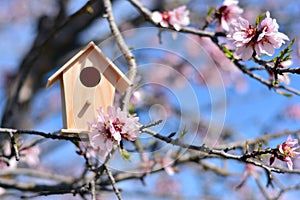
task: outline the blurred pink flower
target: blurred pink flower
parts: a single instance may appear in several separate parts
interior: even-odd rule
[[[277,146],[277,148],[281,154],[278,158],[283,161],[287,163],[289,169],[292,170],[293,168],[293,163],[291,158],[293,158],[299,155],[300,153],[300,152],[294,151],[300,148],[299,144],[297,139],[292,139],[291,135],[289,135],[284,143],[281,144]]]
[[[173,176],[175,172],[175,168],[171,165],[175,162],[174,161],[172,157],[171,158],[172,154],[172,150],[169,150],[164,157],[159,159],[158,161],[164,169],[168,175],[172,176],[172,174]]]
[[[39,164],[40,160],[39,161],[39,156],[41,152],[40,148],[36,145],[34,146],[24,150],[21,152],[24,156],[20,158],[20,161],[25,163],[29,165],[31,167],[37,166]]]
[[[168,176],[159,176],[156,183],[153,185],[155,186],[154,190],[157,195],[163,196],[170,197],[171,194],[176,194],[180,195],[182,193],[181,189],[182,190],[181,186],[182,186],[180,181],[175,179]]]
[[[114,107],[109,106],[107,109],[107,113],[106,115],[101,107],[98,111],[98,117],[92,123],[88,123],[91,130],[89,134],[91,141],[92,147],[98,149],[103,150],[107,152],[111,151],[114,142],[120,143],[121,139],[123,139],[131,141],[135,141],[139,135],[139,129],[140,125],[138,122],[139,118],[137,117],[127,116],[127,112],[123,111],[119,108],[115,109]]]
[[[3,145],[3,151],[4,155],[9,156],[11,153],[11,146],[9,141],[7,140],[6,140]]]
[[[86,157],[89,159],[96,159],[101,162],[104,162],[109,152],[108,152],[105,150],[101,150],[99,147],[95,148],[92,147],[91,144],[83,142],[80,142],[79,145],[80,145],[80,149],[84,152],[81,153],[85,153]]]
[[[142,91],[135,91],[134,93],[133,91],[132,97],[131,95],[130,102],[133,104],[137,104],[141,102],[142,100],[142,95],[143,97]]]
[[[17,167],[17,162],[15,158],[16,157],[11,157],[13,158],[10,158],[8,163],[4,161],[0,161],[0,169],[4,169],[8,168],[12,169]],[[9,157],[11,154],[11,145],[9,141],[7,139],[3,144],[2,149],[4,156]]]
[[[247,20],[240,17],[238,20],[233,23],[234,28],[233,29],[233,33],[228,36],[235,40],[234,44],[237,48],[236,54],[240,55],[243,60],[249,60],[255,51],[258,55],[265,54],[270,56],[274,54],[274,48],[279,48],[286,42],[283,40],[289,40],[288,36],[278,31],[279,26],[275,19],[270,18],[270,14],[268,10],[266,13],[266,18],[261,22],[260,27],[256,26],[257,27],[252,27]]]
[[[179,31],[180,30],[182,26],[186,26],[190,23],[189,14],[189,10],[186,9],[186,6],[181,6],[177,8],[176,8],[171,11],[166,11],[162,13],[156,11],[152,13],[152,19],[155,23],[159,24],[163,27],[169,27],[169,25],[173,26],[175,29],[175,30]]]
[[[218,8],[216,12],[216,16],[219,22],[219,27],[221,26],[222,29],[226,31],[230,31],[230,27],[233,21],[237,20],[239,16],[243,13],[243,9],[238,6],[238,0],[224,0],[223,5],[219,8]]]
[[[248,179],[249,177],[253,177],[257,179],[261,174],[261,168],[258,167],[254,165],[250,164],[246,164],[245,166],[245,170],[243,174],[242,175],[242,179],[241,183],[240,183],[235,187],[238,189],[239,189],[244,186],[244,185]]]
[[[1,171],[3,169],[12,169],[16,168],[18,163],[15,158],[14,156],[8,160],[8,164],[6,161],[0,161],[0,167]],[[2,148],[4,158],[5,157],[10,157],[11,155],[11,145],[9,141],[7,140],[5,141],[4,142]]]
[[[4,188],[0,187],[0,195],[1,197],[4,193],[5,195],[6,190]]]
[[[231,87],[235,88],[239,92],[245,92],[247,89],[247,83],[244,76],[240,71],[224,54],[209,38],[199,38],[199,42],[209,55],[213,62],[208,62],[208,66],[200,67],[201,76],[199,76],[197,81],[201,84],[205,85],[208,84],[214,87]],[[219,78],[218,74],[221,74],[222,79]]]
[[[291,104],[293,105],[289,105],[285,110],[285,117],[297,120],[300,120],[300,104]]]
[[[142,161],[136,164],[142,168],[142,173],[145,174],[146,172],[147,176],[151,171],[153,167],[155,164],[155,163],[152,159],[151,161],[147,153],[143,152],[141,155]]]

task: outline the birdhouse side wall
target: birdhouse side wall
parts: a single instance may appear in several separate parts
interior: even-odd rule
[[[63,73],[62,79],[63,83],[64,98],[65,110],[65,119],[66,123],[64,128],[69,129],[76,129],[74,118],[74,109],[73,111],[74,100],[79,97],[77,97],[75,96],[76,84],[76,79],[78,79],[79,72],[79,68],[77,67],[72,67]],[[78,63],[73,64],[76,65],[78,65]]]
[[[63,122],[63,128],[66,128],[67,126],[66,108],[65,93],[65,88],[63,82],[62,78],[61,80],[60,78],[60,83],[61,99],[62,114]]]

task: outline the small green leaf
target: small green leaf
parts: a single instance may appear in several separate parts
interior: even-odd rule
[[[134,104],[130,104],[129,107],[128,111],[130,115],[131,113],[131,115],[134,114],[135,105]]]
[[[258,151],[261,151],[262,149],[262,143],[260,141],[258,144]]]
[[[223,51],[226,57],[230,58],[228,59],[233,59],[234,58],[233,54],[227,47],[223,46],[222,46]]]
[[[259,15],[256,17],[256,26],[261,22],[266,15],[264,14],[266,13],[263,13]]]
[[[274,80],[272,83],[273,86],[277,86],[279,84],[278,80]]]
[[[277,93],[282,95],[288,98],[291,98],[293,95],[289,93],[284,92],[279,90],[276,90]]]
[[[293,38],[289,45],[280,52],[278,58],[277,56],[276,61],[278,60],[280,62],[285,61],[291,59],[290,52],[291,54],[293,50],[291,49],[295,41],[295,37],[294,40]]]
[[[187,131],[186,127],[184,127],[184,129],[180,131],[180,133],[178,139],[180,139],[184,137],[186,135]]]
[[[245,148],[246,152],[244,153],[248,153],[249,151],[249,142],[246,140],[245,144]]]
[[[211,16],[215,10],[215,8],[214,7],[210,7],[207,13],[207,17]]]
[[[93,14],[94,13],[94,9],[90,6],[87,6],[86,8],[86,12],[89,14]]]
[[[291,58],[292,60],[291,55],[288,55],[284,57],[282,61],[284,61],[291,60]]]
[[[130,160],[131,154],[130,156],[129,152],[124,149],[120,149],[120,152],[122,157],[124,161],[130,161]]]

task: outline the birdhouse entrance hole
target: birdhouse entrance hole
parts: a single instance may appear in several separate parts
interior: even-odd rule
[[[100,82],[101,78],[100,72],[94,67],[90,66],[92,67],[87,67],[82,69],[80,73],[80,80],[83,85],[87,87],[95,87]]]

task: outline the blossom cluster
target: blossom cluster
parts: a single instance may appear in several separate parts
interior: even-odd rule
[[[94,149],[101,151],[105,153],[109,153],[112,149],[114,143],[120,144],[121,140],[124,139],[130,141],[135,141],[139,135],[139,131],[140,125],[138,121],[139,119],[138,117],[128,116],[127,112],[123,111],[119,108],[115,108],[110,106],[107,109],[107,115],[103,110],[103,108],[98,109],[98,115],[94,122],[89,123],[90,130],[89,134],[91,145]]]
[[[285,40],[289,40],[288,36],[278,31],[279,27],[275,19],[271,19],[269,10],[266,13],[266,17],[261,21],[260,25],[252,26],[249,21],[241,17],[239,17],[233,24],[232,33],[228,36],[234,40],[234,44],[237,48],[236,54],[241,55],[242,60],[247,60],[251,58],[254,52],[258,55],[267,54],[265,55],[273,56],[275,48],[280,48],[285,42]]]
[[[186,26],[189,25],[190,21],[189,16],[189,10],[186,9],[186,6],[181,6],[179,7],[174,9],[170,11],[160,12],[156,11],[152,13],[152,20],[156,23],[161,25],[161,26],[166,28],[170,26],[169,25],[173,26],[175,30],[179,31],[182,27],[182,26]]]
[[[276,158],[280,159],[282,161],[286,162],[289,169],[291,170],[293,169],[293,165],[292,158],[294,158],[299,155],[300,155],[300,152],[295,151],[300,148],[299,144],[298,143],[298,139],[291,139],[293,138],[289,135],[285,142],[284,142],[276,147],[278,148],[276,148],[278,152],[277,154],[273,154],[270,159],[270,164],[272,165]]]

